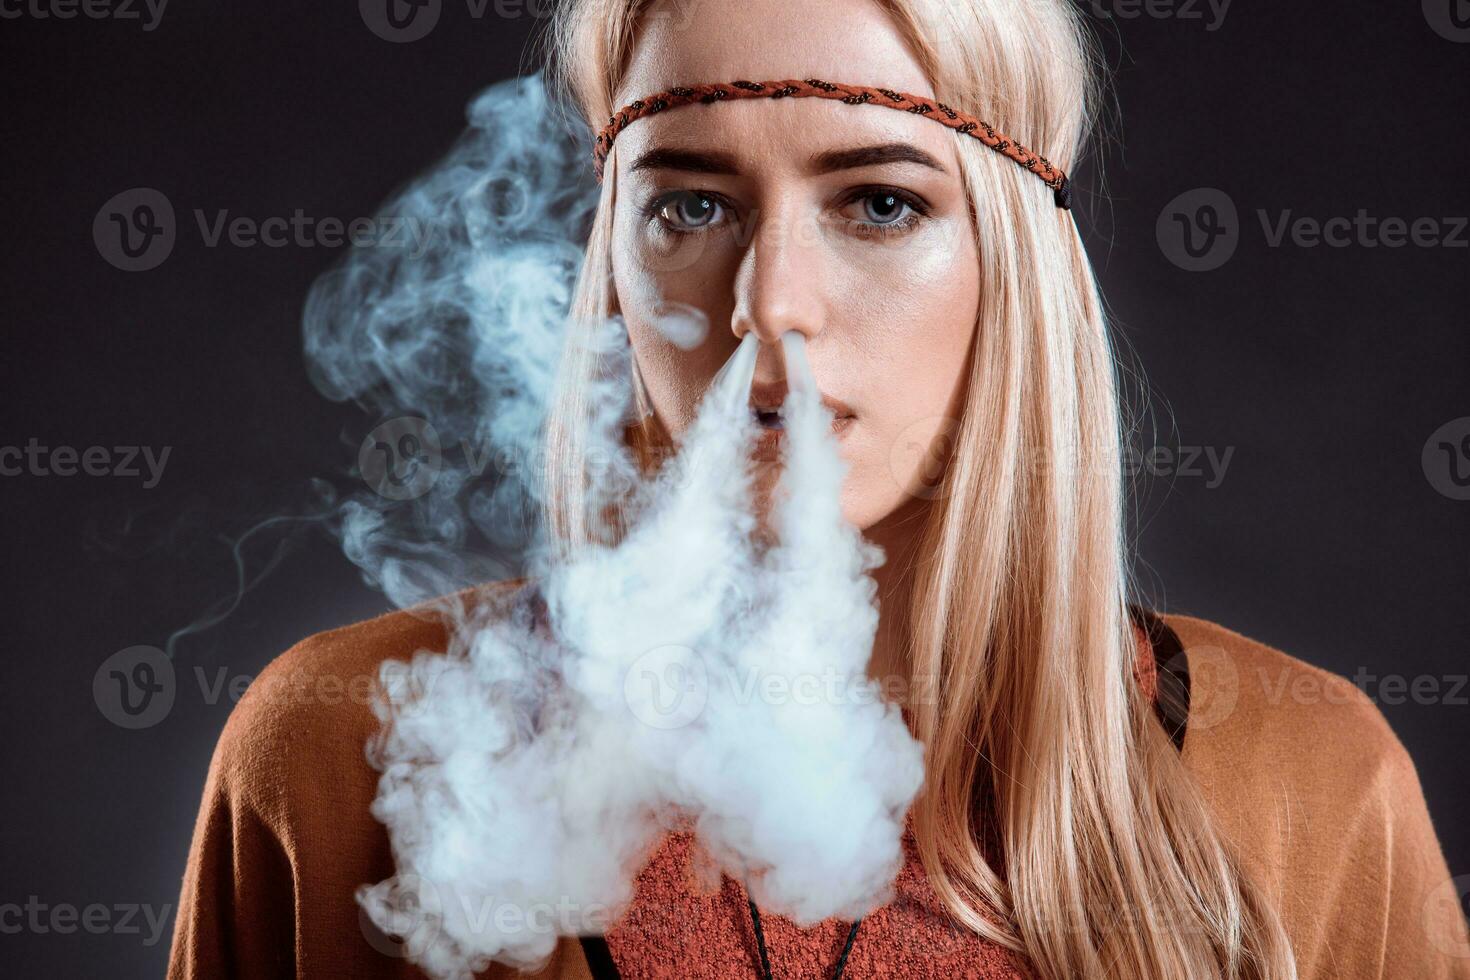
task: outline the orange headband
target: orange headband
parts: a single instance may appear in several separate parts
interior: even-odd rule
[[[672,108],[697,102],[706,105],[734,99],[804,97],[840,99],[844,104],[881,106],[926,116],[1003,154],[1039,177],[1053,190],[1056,207],[1070,210],[1071,188],[1066,174],[1043,157],[997,132],[987,123],[935,101],[889,89],[846,84],[840,85],[810,78],[755,82],[741,80],[727,84],[704,84],[692,86],[677,86],[632,102],[613,116],[597,135],[593,153],[597,181],[602,182],[605,160],[618,134],[632,121]]]

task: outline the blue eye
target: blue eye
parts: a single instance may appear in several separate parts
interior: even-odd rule
[[[930,206],[909,193],[895,188],[869,187],[850,194],[845,198],[844,208],[861,201],[864,205],[861,214],[848,213],[846,225],[850,233],[862,238],[887,238],[912,232],[931,212]],[[725,223],[733,214],[733,209],[717,194],[695,190],[679,190],[660,195],[642,208],[642,217],[668,235],[697,234]]]
[[[865,195],[862,200],[869,202],[868,213],[873,224],[890,224],[895,223],[905,216],[904,211],[909,205],[907,201],[899,195],[889,192],[876,192]]]
[[[917,229],[932,213],[930,206],[914,195],[896,188],[870,187],[851,195],[847,200],[848,205],[863,202],[862,214],[851,215],[850,229],[858,238],[884,240],[905,235]]]
[[[691,191],[682,191],[666,195],[653,203],[648,209],[673,231],[686,231],[702,229],[715,223],[722,206],[719,202],[709,195]]]

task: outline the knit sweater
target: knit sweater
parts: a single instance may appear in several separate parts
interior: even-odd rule
[[[1375,704],[1347,680],[1200,618],[1135,611],[1139,646],[1135,674],[1228,837],[1281,911],[1302,978],[1470,980],[1470,932],[1427,810],[1414,764]],[[395,941],[379,932],[360,910],[353,892],[395,873],[387,832],[369,813],[379,775],[367,762],[363,747],[380,728],[366,695],[382,661],[445,648],[445,626],[422,610],[397,612],[307,638],[273,660],[235,706],[214,749],[184,873],[168,971],[170,980],[236,977],[424,978]],[[760,965],[744,887],[728,875],[700,875],[693,834],[678,829],[665,836],[636,877],[634,900],[604,938],[564,937],[541,970],[529,975],[495,963],[475,975],[488,980],[757,977]],[[1030,977],[1025,959],[952,924],[927,881],[907,822],[893,900],[865,916],[843,972],[846,977]],[[847,938],[848,923],[829,920],[803,930],[782,915],[760,915],[772,968],[778,977],[827,977]],[[483,602],[519,602],[525,579],[484,589]]]

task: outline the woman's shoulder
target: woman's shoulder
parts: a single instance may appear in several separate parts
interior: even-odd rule
[[[410,660],[420,651],[443,652],[448,638],[445,609],[517,597],[525,580],[515,579],[477,587],[445,599],[309,636],[277,656],[256,676],[227,719],[210,762],[183,883],[169,967],[170,980],[232,975],[291,975],[422,976],[404,967],[401,941],[381,934],[361,915],[355,897],[358,888],[392,876],[394,868],[387,832],[371,813],[380,774],[368,763],[368,744],[382,726],[373,708],[380,668],[389,660]],[[577,959],[560,947],[548,977]],[[485,976],[510,976],[509,972],[492,969]]]
[[[1206,619],[1169,613],[1161,617],[1178,638],[1176,658],[1185,662],[1188,681],[1188,720],[1181,757],[1243,861],[1277,901],[1296,949],[1301,976],[1342,975],[1461,977],[1469,964],[1464,918],[1411,755],[1372,696],[1349,678]]]
[[[227,720],[218,744],[231,775],[247,780],[262,766],[274,786],[290,785],[292,775],[319,774],[332,764],[365,765],[364,741],[381,726],[373,708],[384,663],[411,660],[418,652],[443,653],[449,638],[447,619],[450,608],[466,609],[471,604],[505,601],[517,595],[527,579],[519,578],[484,584],[446,597],[307,636],[273,658],[254,678]]]
[[[230,810],[235,827],[245,814],[252,833],[271,848],[283,852],[295,869],[331,876],[343,871],[391,873],[385,832],[371,812],[380,774],[370,763],[370,746],[383,727],[374,707],[380,692],[380,671],[388,661],[410,661],[418,652],[443,653],[448,642],[446,611],[452,603],[498,601],[517,595],[524,580],[516,579],[482,585],[442,599],[307,636],[273,658],[252,681],[231,712],[216,743],[206,779],[205,804]]]
[[[1194,616],[1167,613],[1161,617],[1178,639],[1177,661],[1181,661],[1188,679],[1188,716],[1183,751],[1187,766],[1225,765],[1239,772],[1250,766],[1278,773],[1299,767],[1311,770],[1323,779],[1361,781],[1368,775],[1409,763],[1408,753],[1373,698],[1349,678],[1212,621]]]
[[[1164,626],[1153,634],[1159,677],[1173,684],[1161,685],[1160,696],[1183,718],[1180,754],[1184,765],[1219,815],[1223,825],[1256,851],[1286,860],[1292,848],[1352,831],[1354,822],[1391,803],[1395,793],[1419,792],[1417,773],[1410,754],[1373,698],[1347,677],[1208,619],[1169,612],[1156,617]]]

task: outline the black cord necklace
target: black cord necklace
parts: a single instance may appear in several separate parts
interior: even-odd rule
[[[773,976],[758,909],[752,898],[747,899],[760,956],[763,980],[773,980]],[[862,919],[859,917],[851,926],[845,945],[835,967],[832,980],[840,980]]]

